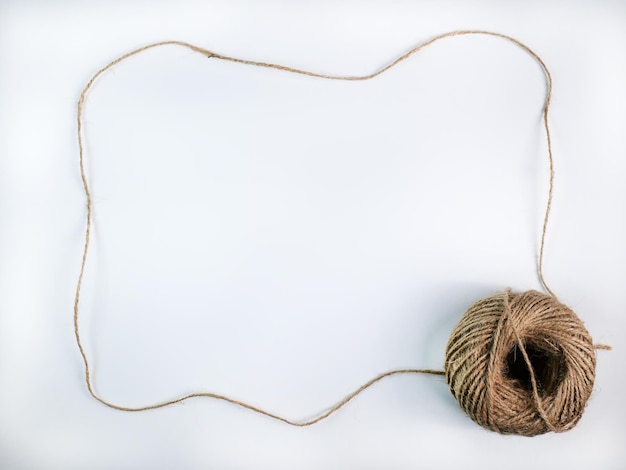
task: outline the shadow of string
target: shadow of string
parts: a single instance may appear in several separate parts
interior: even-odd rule
[[[180,41],[166,41],[150,44],[127,53],[112,61],[95,73],[81,92],[77,106],[77,132],[81,178],[87,202],[87,217],[82,260],[75,294],[73,322],[76,342],[83,361],[86,386],[92,397],[104,405],[117,410],[135,412],[161,408],[193,398],[210,398],[224,401],[294,426],[305,427],[321,421],[338,411],[358,395],[376,383],[388,377],[403,374],[414,374],[445,375],[445,371],[428,369],[397,369],[380,374],[362,385],[326,411],[309,420],[299,421],[289,419],[246,402],[224,395],[208,392],[191,393],[172,400],[168,400],[141,407],[131,407],[121,406],[108,401],[97,394],[92,383],[92,371],[81,338],[79,326],[79,307],[81,290],[89,249],[93,215],[93,202],[85,168],[85,156],[83,132],[83,111],[88,93],[101,75],[125,60],[148,50],[164,46],[180,46],[211,58],[257,67],[263,67],[323,79],[349,81],[363,81],[373,79],[432,44],[445,39],[457,36],[479,35],[496,37],[512,43],[525,51],[539,64],[546,77],[547,85],[546,97],[543,109],[543,123],[546,135],[549,164],[549,185],[542,230],[537,268],[540,282],[547,293],[556,297],[544,278],[543,269],[544,250],[546,234],[552,204],[554,181],[554,166],[548,117],[552,93],[552,80],[551,75],[544,61],[530,48],[515,38],[500,33],[478,30],[458,30],[439,35],[413,48],[374,73],[360,76],[339,76],[317,73],[277,64],[249,60],[226,56],[192,44]],[[535,373],[521,340],[518,345],[528,368],[537,397]],[[596,344],[595,349],[611,349],[608,345]]]

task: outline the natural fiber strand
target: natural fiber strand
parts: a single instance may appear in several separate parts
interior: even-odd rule
[[[495,431],[532,435],[549,430],[559,432],[571,428],[580,418],[576,405],[584,406],[593,385],[593,371],[595,360],[593,349],[611,349],[605,345],[592,345],[589,337],[578,330],[583,324],[568,308],[559,303],[544,277],[543,267],[546,233],[552,204],[554,181],[554,166],[548,116],[552,92],[552,77],[545,63],[534,51],[518,40],[500,33],[477,30],[460,30],[439,35],[417,46],[374,73],[361,76],[339,76],[317,73],[281,65],[225,56],[195,45],[179,41],[164,41],[142,47],[121,56],[100,69],[88,82],[80,94],[77,109],[77,130],[81,178],[87,202],[87,218],[82,258],[74,302],[74,330],[77,345],[83,361],[87,388],[92,397],[108,407],[124,411],[141,411],[160,408],[197,397],[204,397],[222,400],[294,426],[309,426],[326,418],[337,411],[366,389],[387,377],[400,374],[422,374],[445,375],[454,395],[470,417],[480,424]],[[537,266],[539,280],[549,296],[532,291],[522,294],[505,293],[476,303],[468,310],[451,336],[446,352],[445,371],[426,369],[400,369],[382,373],[364,384],[328,410],[312,419],[304,421],[291,420],[234,398],[210,392],[194,393],[175,399],[141,407],[125,407],[107,401],[99,396],[93,388],[89,363],[80,335],[79,324],[79,302],[89,247],[93,214],[93,202],[86,174],[83,135],[83,111],[88,92],[100,76],[120,62],[150,49],[170,45],[180,46],[209,57],[251,66],[270,68],[324,79],[354,81],[369,80],[381,74],[430,45],[445,38],[467,35],[485,35],[504,39],[523,49],[541,66],[548,83],[543,111],[543,124],[546,136],[549,165],[549,183]],[[571,370],[583,371],[583,376],[589,378],[568,408],[569,412],[555,417],[554,400],[546,399],[526,347],[533,342],[540,342],[542,346],[557,344],[569,362],[574,355],[563,344],[585,349],[589,361],[567,363]],[[513,381],[504,377],[502,371],[506,369],[503,361],[512,346],[518,348],[528,369],[531,390],[520,390]],[[552,337],[537,335],[532,322],[547,323],[556,336]],[[539,310],[541,314],[530,319],[525,314],[536,313],[537,302],[552,303],[550,308]],[[514,414],[514,422],[507,421],[507,412]],[[527,304],[523,303],[529,294],[534,300]],[[562,382],[572,377],[556,377]]]

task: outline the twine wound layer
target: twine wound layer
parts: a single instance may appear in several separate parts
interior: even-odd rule
[[[167,41],[144,46],[115,59],[97,72],[89,81],[80,95],[77,110],[77,127],[81,177],[87,202],[87,217],[84,248],[74,303],[74,327],[76,342],[83,361],[86,385],[91,396],[106,406],[123,411],[141,411],[165,407],[194,397],[206,397],[225,401],[295,426],[308,426],[327,418],[372,385],[389,376],[411,373],[445,375],[453,395],[469,416],[480,425],[497,432],[534,435],[549,431],[561,432],[570,429],[578,422],[593,386],[595,371],[595,353],[591,339],[581,322],[571,310],[558,301],[544,279],[543,262],[545,239],[553,195],[554,169],[548,115],[552,89],[552,78],[543,60],[526,45],[507,35],[488,31],[462,30],[443,34],[426,41],[372,74],[361,76],[336,76],[317,73],[280,65],[225,56],[185,42]],[[370,380],[325,412],[308,421],[294,421],[231,397],[209,392],[193,393],[179,398],[141,407],[120,406],[102,399],[94,390],[88,358],[81,340],[79,325],[79,306],[81,289],[89,248],[93,214],[93,202],[86,173],[83,137],[83,110],[88,92],[101,75],[122,61],[150,49],[170,45],[181,46],[208,57],[252,66],[268,68],[325,79],[353,81],[369,80],[383,73],[431,44],[450,36],[485,35],[507,40],[527,52],[541,67],[546,77],[547,87],[543,118],[549,164],[549,186],[543,224],[537,269],[540,282],[549,295],[531,291],[516,295],[509,291],[477,302],[465,314],[451,335],[446,351],[445,372],[427,369],[403,369],[386,372]],[[595,349],[610,349],[606,346],[596,345]]]

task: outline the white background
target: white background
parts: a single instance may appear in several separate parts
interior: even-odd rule
[[[622,1],[322,2],[4,1],[0,5],[0,463],[2,469],[297,469],[520,468],[617,469],[626,467],[626,404],[624,400],[626,240],[626,3]],[[185,40],[227,55],[283,64],[329,74],[368,74],[421,42],[446,31],[465,28],[495,30],[521,39],[543,58],[554,75],[552,126],[557,175],[553,213],[546,246],[546,278],[560,298],[578,313],[596,341],[613,345],[613,352],[599,352],[595,391],[580,424],[569,433],[528,438],[499,435],[482,429],[463,414],[440,376],[398,376],[379,383],[331,418],[310,428],[296,428],[221,402],[199,399],[156,411],[132,414],[108,409],[88,396],[73,335],[72,306],[81,253],[86,211],[78,167],[74,109],[82,87],[98,69],[121,54],[149,43],[169,39]],[[183,48],[161,47],[124,62],[99,80],[86,101],[86,157],[94,198],[94,235],[81,306],[81,329],[99,394],[117,404],[138,407],[198,390],[227,394],[296,420],[317,415],[376,374],[393,368],[442,368],[446,337],[471,302],[505,289],[539,289],[535,267],[547,186],[547,152],[540,116],[546,88],[540,67],[515,45],[494,37],[459,37],[437,43],[373,81],[356,83],[328,81],[208,59]]]

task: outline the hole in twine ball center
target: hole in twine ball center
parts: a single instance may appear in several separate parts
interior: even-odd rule
[[[565,374],[567,366],[564,355],[561,350],[553,351],[543,349],[531,343],[523,345],[527,354],[534,372],[539,394],[543,395],[552,394],[556,391]],[[503,372],[504,376],[510,379],[518,381],[521,387],[532,392],[532,383],[530,370],[517,344],[514,344],[506,358],[506,363]]]
[[[514,293],[508,291],[479,301],[469,308],[453,331],[447,345],[444,369],[451,392],[469,417],[485,428],[501,433],[532,436],[550,431],[560,432],[572,429],[580,419],[592,390],[595,377],[595,352],[591,338],[581,321],[573,311],[552,296],[535,291]]]

